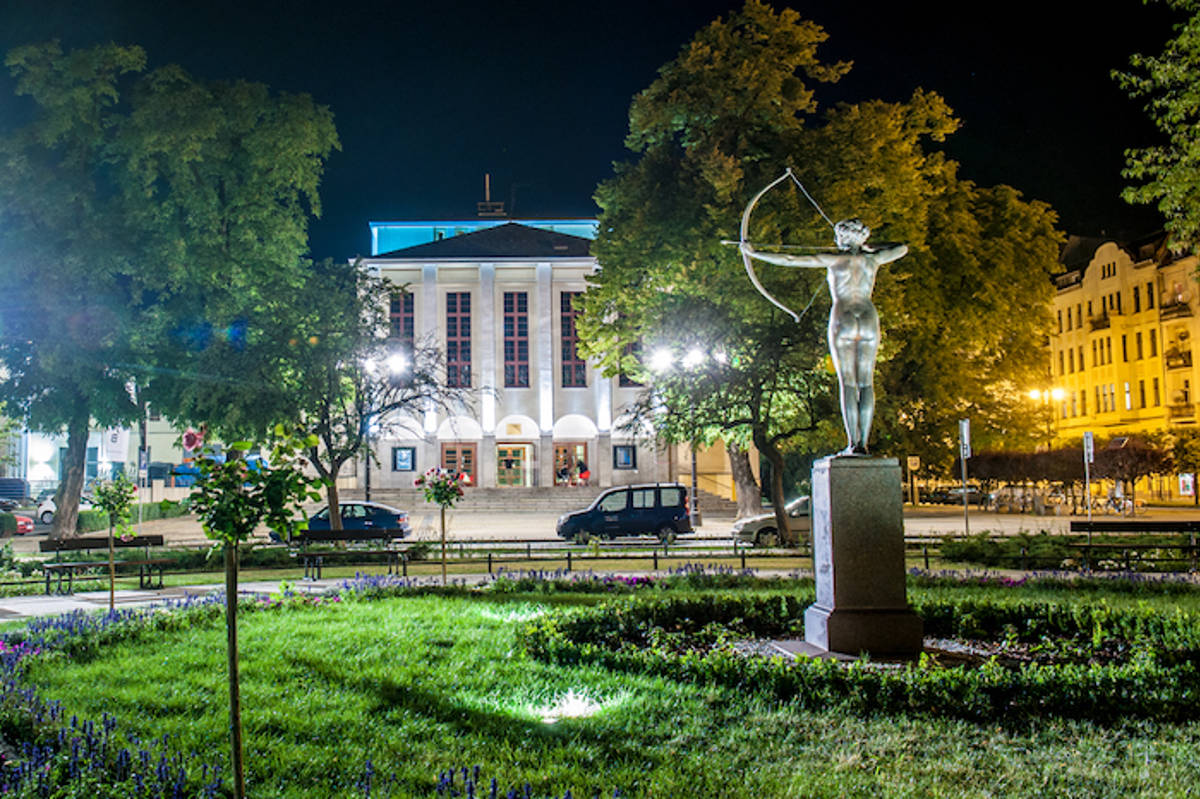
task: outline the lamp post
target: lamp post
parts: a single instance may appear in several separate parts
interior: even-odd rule
[[[1046,428],[1046,450],[1050,451],[1053,440],[1053,416],[1054,412],[1051,403],[1061,402],[1066,397],[1066,392],[1058,387],[1046,389],[1033,389],[1028,392],[1029,398],[1035,402],[1042,402],[1044,419]]]
[[[698,475],[696,434],[693,434],[689,443],[691,464],[691,482],[689,510],[689,520],[693,530],[701,524],[701,518],[698,508]],[[652,353],[649,364],[651,371],[657,373],[664,373],[673,369],[674,355],[667,348],[660,348]],[[680,362],[681,367],[688,371],[696,371],[703,366],[707,358],[706,353],[697,346],[693,346],[684,355]]]
[[[373,379],[381,371],[388,379],[392,379],[408,371],[410,365],[406,356],[399,352],[393,352],[380,361],[373,357],[369,357],[363,360],[362,365],[367,380]],[[362,422],[364,426],[363,438],[366,451],[365,456],[364,497],[367,502],[371,500],[371,462],[373,453],[371,439],[373,418],[381,413],[372,408],[373,402],[368,402]],[[375,399],[374,387],[365,387],[367,399]]]

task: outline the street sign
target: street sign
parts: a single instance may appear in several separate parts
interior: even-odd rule
[[[920,469],[921,462],[919,456],[909,455],[911,456],[907,456],[906,465],[910,473]]]
[[[970,439],[970,426],[969,419],[963,419],[959,421],[960,447],[960,456],[964,461],[972,457]]]
[[[1090,431],[1085,431],[1083,437],[1084,459],[1086,463],[1094,463],[1094,434]]]

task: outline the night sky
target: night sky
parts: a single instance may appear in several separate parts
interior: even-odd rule
[[[312,224],[313,255],[345,258],[369,252],[368,220],[470,217],[482,196],[484,172],[492,173],[493,199],[504,200],[514,216],[581,216],[594,214],[593,189],[627,153],[623,147],[629,101],[702,25],[740,5],[742,0],[603,0],[588,3],[451,0],[425,4],[402,2],[308,2],[92,0],[5,0],[0,5],[0,49],[58,37],[67,48],[109,41],[146,47],[152,67],[176,61],[200,78],[255,80],[280,90],[309,93],[333,110],[343,149],[329,160],[322,188],[324,216]],[[850,75],[818,96],[822,102],[906,99],[917,86],[942,93],[964,123],[947,148],[961,164],[961,174],[982,184],[1006,183],[1055,207],[1067,232],[1122,237],[1150,232],[1162,225],[1154,211],[1121,202],[1123,150],[1157,141],[1138,104],[1126,99],[1108,75],[1134,52],[1158,53],[1175,20],[1163,7],[1135,1],[982,3],[825,0],[790,4],[830,33],[821,55],[856,62]],[[12,80],[0,76],[0,127],[19,120],[27,109],[12,96]]]

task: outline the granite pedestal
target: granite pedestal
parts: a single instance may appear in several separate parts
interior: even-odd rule
[[[900,468],[897,459],[834,455],[817,461],[812,471],[812,525],[816,602],[805,611],[805,641],[818,649],[848,654],[915,655],[922,650],[922,622],[907,604],[906,593]]]

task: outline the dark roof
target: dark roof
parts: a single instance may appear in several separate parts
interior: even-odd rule
[[[1070,235],[1060,251],[1060,263],[1068,270],[1081,270],[1088,265],[1095,253],[1103,243],[1110,240],[1105,238]]]
[[[426,259],[432,260],[453,259],[524,258],[563,258],[588,256],[591,240],[584,238],[510,222],[505,224],[389,252],[374,257],[383,258]]]

